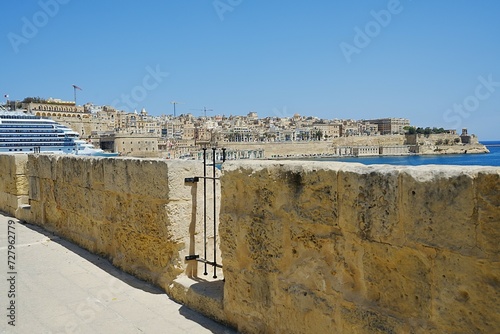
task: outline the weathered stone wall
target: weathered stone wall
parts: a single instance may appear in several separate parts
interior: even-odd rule
[[[200,263],[183,261],[186,254],[202,254],[203,183],[185,184],[183,178],[202,175],[202,163],[123,158],[112,159],[46,155],[0,155],[0,209],[28,222],[40,225],[110,259],[118,267],[163,287],[170,296],[208,315],[233,325],[247,333],[494,333],[500,327],[500,168],[436,166],[429,167],[373,166],[327,162],[281,162],[261,161],[225,162],[223,169],[222,183],[220,236],[224,282],[207,282],[202,279],[188,280],[187,276],[203,277]],[[208,226],[214,226],[210,206]],[[209,244],[213,243],[213,233],[208,229]],[[208,196],[212,194],[211,182],[208,182]],[[222,299],[213,291],[224,291]]]
[[[221,245],[225,277],[224,308],[228,321],[246,333],[494,333],[500,326],[500,168],[436,166],[426,167],[365,166],[357,164],[293,162],[231,162],[224,165],[222,183]]]
[[[452,154],[475,153],[485,153],[489,152],[485,146],[476,142],[469,145],[459,144],[455,144],[454,139],[461,139],[458,135],[442,134],[432,134],[427,136],[421,135],[393,135],[371,136],[355,136],[335,138],[325,141],[295,142],[268,142],[260,143],[256,142],[228,143],[222,143],[226,148],[237,150],[264,150],[265,158],[271,158],[278,157],[283,158],[299,156],[324,155],[333,155],[338,154],[337,148],[343,147],[374,146],[392,147],[392,150],[398,150],[397,154],[406,153],[406,145],[414,145],[413,153],[428,154]],[[382,154],[394,155],[390,148]],[[446,141],[450,145],[445,145]]]
[[[257,150],[264,149],[265,158],[271,158],[277,156],[285,157],[289,156],[316,155],[332,155],[336,153],[336,148],[346,146],[359,146],[382,145],[403,145],[405,142],[405,135],[385,135],[383,136],[357,136],[334,138],[327,141],[282,142],[272,142],[256,143],[250,142],[236,143],[232,142],[223,144],[227,149]]]
[[[201,176],[203,169],[199,162],[188,162],[139,159],[111,159],[50,155],[12,155],[0,157],[0,171],[1,189],[0,208],[27,222],[39,225],[62,236],[91,251],[111,259],[113,264],[139,277],[165,288],[180,275],[196,276],[199,265],[195,262],[185,263],[184,256],[191,254],[203,254],[202,184],[183,183],[186,177]],[[30,207],[16,211],[14,200],[16,196],[28,202],[28,191]],[[208,182],[207,191],[210,203],[213,196],[212,184]],[[209,245],[213,243],[213,229],[209,229],[207,235]],[[213,224],[213,211],[208,211],[208,222]],[[212,248],[208,248],[208,256],[213,256]]]
[[[28,203],[28,182],[26,172],[27,155],[18,155],[0,154],[0,210],[1,210],[13,216],[18,212],[23,204]]]

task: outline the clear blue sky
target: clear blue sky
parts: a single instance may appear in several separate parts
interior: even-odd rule
[[[363,1],[341,0],[296,1],[256,0],[180,0],[160,1],[60,0],[22,1],[8,0],[3,3],[0,30],[1,74],[0,93],[18,101],[28,96],[50,97],[73,101],[73,83],[84,89],[77,92],[78,105],[88,102],[100,105],[114,105],[129,111],[144,108],[152,115],[173,113],[172,100],[179,101],[176,112],[202,115],[204,106],[211,110],[207,114],[244,115],[253,110],[261,116],[290,116],[296,113],[330,119],[337,118],[364,119],[386,117],[408,117],[413,125],[462,129],[466,127],[483,140],[500,139],[500,0],[444,0],[383,0]]]

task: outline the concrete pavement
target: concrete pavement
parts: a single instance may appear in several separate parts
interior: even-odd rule
[[[235,330],[221,325],[173,301],[160,289],[123,272],[111,265],[109,261],[92,254],[85,250],[36,226],[21,223],[16,219],[0,214],[0,332],[5,333],[211,333],[234,334]]]

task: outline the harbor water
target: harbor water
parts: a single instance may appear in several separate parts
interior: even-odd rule
[[[366,165],[377,164],[404,165],[468,165],[491,166],[500,166],[500,141],[483,141],[482,143],[489,149],[490,153],[482,154],[460,154],[438,155],[420,155],[398,156],[384,156],[362,157],[321,158],[313,159],[306,159],[309,160],[331,161],[354,162],[361,163]]]

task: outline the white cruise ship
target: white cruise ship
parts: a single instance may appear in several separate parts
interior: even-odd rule
[[[90,144],[79,138],[79,134],[67,127],[58,123],[53,120],[17,111],[0,111],[0,153],[46,153],[69,154],[96,156],[117,156],[118,153],[105,152],[101,149],[97,149]]]

